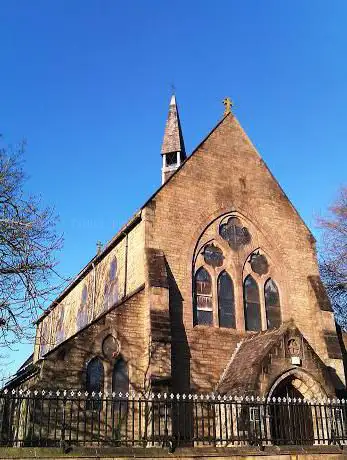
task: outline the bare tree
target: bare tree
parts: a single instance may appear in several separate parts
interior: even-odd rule
[[[15,148],[7,147],[0,138],[0,195],[0,346],[9,346],[14,343],[27,339],[29,334],[32,330],[32,322],[43,309],[55,293],[55,287],[58,288],[58,281],[55,269],[56,263],[56,251],[61,247],[62,239],[57,233],[56,226],[56,217],[52,209],[47,207],[42,207],[39,199],[24,192],[26,178],[23,167],[24,142]]]
[[[319,224],[323,231],[323,236],[322,241],[323,245],[320,260],[320,269],[322,278],[334,309],[337,321],[343,329],[347,330],[347,187],[343,187],[340,191],[337,199],[329,209],[330,213],[326,218],[319,218]]]

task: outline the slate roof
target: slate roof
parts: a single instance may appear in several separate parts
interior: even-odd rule
[[[185,160],[186,156],[184,143],[180,121],[175,96],[173,95],[170,102],[168,117],[166,123],[163,141],[161,151],[161,155],[180,151],[182,153],[181,157]]]
[[[259,373],[261,363],[271,349],[282,337],[292,322],[282,323],[280,327],[260,332],[249,336],[245,338],[239,343],[230,360],[217,386],[216,390],[222,394],[245,394],[253,389]]]
[[[5,388],[9,388],[16,387],[23,383],[38,372],[39,370],[33,363],[33,355],[32,353],[20,367],[17,371],[6,383],[3,389]]]

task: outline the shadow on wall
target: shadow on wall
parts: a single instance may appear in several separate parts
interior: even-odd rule
[[[220,373],[224,368],[222,365],[220,371],[216,373],[214,365],[203,365],[196,357],[201,355],[201,344],[193,340],[189,343],[184,323],[183,314],[183,298],[169,266],[165,261],[169,287],[169,303],[172,341],[171,348],[171,361],[172,391],[175,393],[190,393],[198,391],[210,391],[214,388],[220,377]],[[229,343],[230,339],[230,335],[228,331],[224,334],[219,330],[217,331],[210,331],[218,335],[218,340],[226,339]],[[216,359],[215,354],[209,350],[205,350],[212,359]],[[229,361],[230,357],[228,353],[225,359],[225,365]],[[195,360],[192,355],[196,352]],[[237,343],[240,339],[235,339]],[[203,381],[203,387],[200,385]]]
[[[326,311],[328,311],[333,312],[330,301],[325,288],[321,280],[320,276],[316,275],[309,275],[307,278],[314,292],[319,306],[321,310]]]
[[[342,330],[340,326],[336,323],[337,338],[338,337],[339,344],[341,348],[342,358],[343,362],[344,372],[346,380],[347,380],[347,352],[346,348],[347,338],[347,333]],[[342,390],[338,396],[342,398],[347,398],[347,394],[346,385],[341,384],[344,386],[344,390]]]
[[[190,391],[190,360],[191,356],[187,337],[183,320],[183,298],[169,266],[166,261],[166,267],[169,285],[169,307],[170,315],[172,344],[171,347],[171,363],[172,385],[172,391],[175,392],[186,393]]]

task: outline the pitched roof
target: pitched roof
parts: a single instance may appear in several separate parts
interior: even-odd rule
[[[33,376],[37,373],[39,372],[39,368],[33,364],[33,354],[31,354],[15,373],[6,383],[3,388],[9,388],[16,387],[23,383]]]
[[[173,95],[170,102],[168,117],[166,123],[163,141],[161,151],[161,155],[180,151],[182,154],[182,159],[186,158],[185,148],[184,143],[180,121],[175,96]]]
[[[258,376],[258,370],[261,363],[271,349],[282,337],[289,327],[293,325],[292,321],[282,324],[280,327],[253,334],[245,338],[240,342],[226,368],[217,386],[216,390],[220,393],[233,393],[240,392],[242,394],[254,389],[254,383]]]

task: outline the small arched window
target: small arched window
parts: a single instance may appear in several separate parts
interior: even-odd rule
[[[223,271],[220,275],[218,279],[218,301],[219,321],[219,325],[222,327],[235,328],[235,312],[234,289],[232,280],[227,272]]]
[[[99,358],[93,358],[88,364],[87,368],[87,372],[86,389],[89,392],[93,392],[98,393],[103,391],[104,371],[103,364]]]
[[[279,327],[281,323],[281,316],[280,301],[279,292],[276,284],[270,277],[265,284],[264,289],[265,303],[267,323],[267,327],[270,328]]]
[[[115,364],[113,369],[112,380],[112,392],[115,392],[117,396],[121,392],[124,396],[129,390],[129,383],[128,368],[126,363],[121,357]]]
[[[196,273],[195,278],[195,324],[213,325],[213,317],[212,294],[212,285],[211,278],[209,274],[205,268],[201,267]]]
[[[115,394],[115,398],[113,401],[113,406],[114,416],[117,420],[118,428],[120,434],[126,434],[126,425],[127,415],[129,407],[129,402],[126,394],[129,390],[129,383],[128,370],[126,362],[121,358],[115,363],[113,370],[112,377],[112,390]]]
[[[87,364],[86,389],[89,394],[93,392],[98,393],[103,391],[104,383],[104,370],[102,362],[99,358],[94,358]],[[95,399],[87,399],[87,409],[91,409],[96,408],[101,409],[101,400]]]
[[[248,275],[244,282],[244,309],[245,325],[245,329],[251,331],[261,331],[261,318],[260,301],[258,285],[251,275]]]

